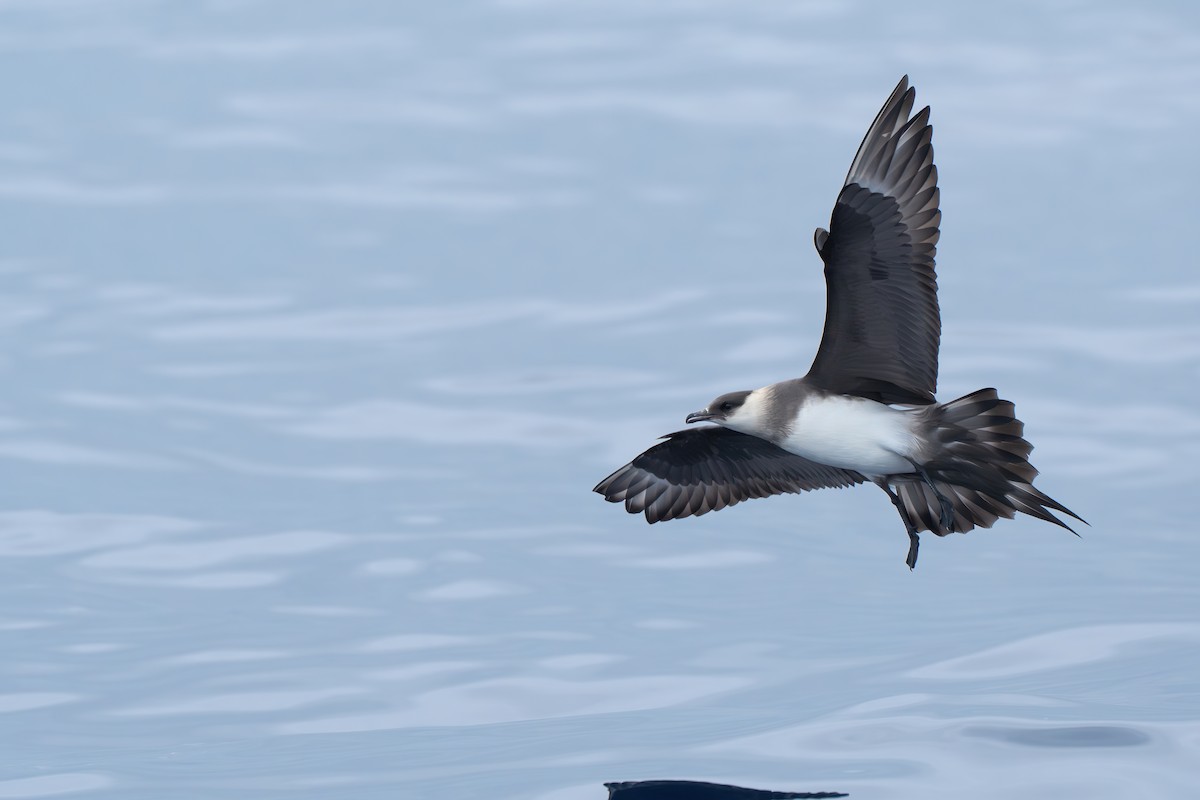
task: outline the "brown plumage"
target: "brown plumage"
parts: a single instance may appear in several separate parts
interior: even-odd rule
[[[833,210],[829,230],[818,228],[813,239],[825,267],[827,313],[820,345],[807,376],[752,390],[725,393],[685,420],[717,425],[670,434],[594,487],[604,497],[653,522],[703,514],[752,498],[873,482],[890,495],[911,541],[906,563],[915,567],[920,532],[964,532],[1024,513],[1071,530],[1053,511],[1083,520],[1032,485],[1038,471],[1027,460],[1032,449],[1012,404],[987,388],[941,405],[935,401],[941,329],[935,263],[941,215],[928,106],[913,114],[915,92],[903,78],[872,123],[857,152]]]

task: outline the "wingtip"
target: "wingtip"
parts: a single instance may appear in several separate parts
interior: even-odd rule
[[[616,475],[624,470],[624,467],[616,471],[615,471],[597,483],[592,489],[593,492],[606,496],[608,486],[616,476]]]

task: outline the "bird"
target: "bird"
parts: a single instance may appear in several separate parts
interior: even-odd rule
[[[820,344],[807,375],[755,389],[723,393],[684,421],[708,424],[671,433],[596,485],[593,490],[651,523],[706,514],[753,498],[870,483],[882,488],[898,511],[908,536],[907,567],[915,569],[922,531],[940,536],[986,527],[1020,512],[1076,532],[1053,511],[1088,524],[1076,514],[1032,485],[1038,472],[1027,459],[1032,450],[1013,404],[988,387],[941,404],[936,399],[941,324],[934,263],[942,216],[928,105],[914,114],[915,92],[907,75],[900,80],[870,126],[854,158],[833,209],[828,229],[816,228],[813,241],[824,266],[827,308]]]

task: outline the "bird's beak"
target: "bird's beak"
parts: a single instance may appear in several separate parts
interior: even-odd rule
[[[711,413],[706,409],[701,411],[690,413],[685,419],[685,424],[690,424],[696,422],[710,421],[716,417],[717,415]]]

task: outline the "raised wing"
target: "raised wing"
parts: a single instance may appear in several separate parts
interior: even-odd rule
[[[937,381],[940,323],[934,262],[940,222],[939,199],[928,106],[910,118],[915,96],[905,75],[879,113],[860,146],[833,211],[829,231],[817,229],[815,241],[825,267],[827,286],[827,314],[821,344],[807,378],[809,383],[833,392],[855,395],[889,403],[933,403]]]
[[[611,502],[623,502],[630,513],[644,512],[648,522],[701,515],[749,499],[823,488],[841,488],[864,482],[866,478],[857,472],[823,465],[790,453],[762,439],[720,427],[702,427],[675,432],[662,437],[664,441],[652,447],[599,483],[594,489]]]

